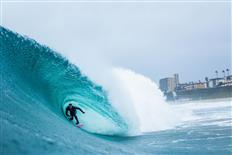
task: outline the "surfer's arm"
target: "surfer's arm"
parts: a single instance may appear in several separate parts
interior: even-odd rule
[[[66,116],[70,116],[68,113],[69,109],[68,111],[68,108],[66,108]]]
[[[83,113],[86,113],[80,108],[76,107],[76,109],[77,109]]]

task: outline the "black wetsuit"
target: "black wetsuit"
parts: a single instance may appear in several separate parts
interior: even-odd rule
[[[73,116],[75,118],[77,123],[75,124],[79,124],[78,118],[77,118],[76,114],[76,110],[80,110],[83,114],[85,112],[81,109],[77,107],[73,106],[72,107],[71,109],[69,106],[66,108],[66,115],[69,116],[70,116],[70,120],[73,120]],[[70,113],[70,115],[68,115],[68,110]]]

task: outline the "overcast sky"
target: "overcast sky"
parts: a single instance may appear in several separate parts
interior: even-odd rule
[[[203,80],[205,76],[213,77],[215,70],[220,71],[227,68],[231,68],[231,7],[229,2],[213,3],[173,3],[80,3],[8,3],[4,2],[2,8],[2,25],[12,30],[30,37],[62,53],[74,53],[81,58],[85,55],[102,57],[113,65],[120,66],[132,69],[149,77],[156,81],[163,77],[171,76],[175,73],[180,73],[180,82]],[[88,62],[88,58],[86,56],[84,61]],[[95,58],[97,63],[99,58]]]

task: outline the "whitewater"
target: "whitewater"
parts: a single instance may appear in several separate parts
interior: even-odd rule
[[[63,154],[162,154],[232,154],[231,113],[231,99],[188,102],[166,103],[165,100],[157,86],[152,80],[136,72],[120,67],[104,66],[101,71],[98,67],[98,72],[91,69],[78,63],[78,58],[74,60],[73,55],[60,54],[47,46],[42,45],[30,38],[11,31],[0,26],[0,69],[1,73],[0,86],[1,93],[0,100],[0,123],[1,127],[0,140],[0,154],[6,155],[23,154],[52,154],[56,155]],[[64,114],[66,106],[70,103],[79,106],[87,113],[85,114],[77,113],[78,117],[85,126],[81,129],[76,128],[73,122],[68,121]]]

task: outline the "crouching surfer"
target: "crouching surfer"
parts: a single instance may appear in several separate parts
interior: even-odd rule
[[[73,120],[73,116],[76,120],[76,125],[80,124],[79,123],[78,119],[76,115],[76,110],[80,110],[84,115],[85,112],[83,110],[78,107],[73,106],[71,103],[70,103],[68,107],[66,109],[66,116],[71,117],[68,119]],[[69,111],[69,115],[68,113]]]

